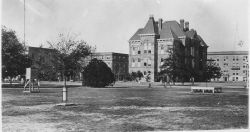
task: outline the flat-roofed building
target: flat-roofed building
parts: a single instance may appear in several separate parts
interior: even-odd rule
[[[219,51],[217,52],[208,52],[207,57],[207,59],[212,60],[220,67],[223,74],[222,74],[221,78],[220,78],[216,80],[211,80],[214,81],[247,81],[249,76],[249,70],[248,51]]]
[[[44,80],[48,81],[57,80],[59,75],[61,77],[60,71],[59,71],[55,68],[56,66],[54,63],[54,61],[56,61],[55,53],[56,53],[54,49],[47,48],[35,47],[27,46],[26,49],[25,54],[27,54],[31,60],[31,68],[33,69],[37,69],[39,72],[39,78],[40,80]]]
[[[96,52],[87,57],[87,64],[91,59],[96,58],[105,62],[111,69],[115,76],[116,80],[124,80],[125,78],[128,74],[128,54],[119,53],[109,52]]]

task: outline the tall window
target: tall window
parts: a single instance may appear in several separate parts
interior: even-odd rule
[[[140,67],[141,60],[142,59],[138,58],[137,66]]]
[[[136,59],[132,58],[132,67],[135,67],[135,60]]]
[[[151,66],[151,59],[150,58],[146,61],[148,61],[148,66]]]
[[[191,49],[191,55],[194,56],[194,47],[191,47],[190,51]]]

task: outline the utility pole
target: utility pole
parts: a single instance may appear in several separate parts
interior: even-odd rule
[[[25,3],[27,2],[24,0],[24,48],[26,46],[25,41],[26,41],[25,36],[25,25],[26,25],[25,21],[26,23],[25,18],[26,20],[25,16],[26,12],[25,14],[26,10],[25,8],[27,8],[25,6],[27,5]]]

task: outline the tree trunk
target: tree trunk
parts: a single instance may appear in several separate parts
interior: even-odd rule
[[[64,76],[64,86],[66,89],[66,83],[67,79],[65,75]]]
[[[12,85],[12,79],[11,77],[9,81],[10,85]]]

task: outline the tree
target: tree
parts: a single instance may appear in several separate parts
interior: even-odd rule
[[[207,82],[208,81],[211,79],[220,78],[222,74],[221,69],[220,67],[216,65],[216,63],[212,60],[208,60],[204,71],[204,78]]]
[[[104,87],[109,85],[115,82],[115,78],[113,72],[112,74],[112,70],[108,67],[106,63],[105,63],[101,60],[95,58],[93,59],[92,59],[90,63],[84,68],[83,75],[84,84],[87,86],[96,87]]]
[[[63,34],[59,34],[59,35],[56,41],[48,41],[48,43],[50,46],[50,48],[55,50],[55,54],[56,60],[54,63],[55,63],[55,68],[59,70],[63,76],[64,80],[64,87],[66,90],[67,91],[66,83],[67,77],[68,77],[78,69],[83,69],[81,68],[81,61],[82,59],[90,54],[90,48],[91,48],[85,41],[81,40],[76,40],[77,36],[77,35],[72,34],[68,33],[67,35]]]
[[[143,76],[143,73],[141,71],[137,71],[137,73],[136,73],[138,78],[139,78],[140,81]]]
[[[25,53],[25,48],[23,44],[19,42],[19,41],[16,35],[15,31],[14,31],[3,26],[2,29],[2,78],[10,77],[11,78],[16,77],[16,76],[25,74],[26,70],[26,68],[30,66],[31,65],[31,61]],[[10,82],[11,84],[11,81]]]
[[[182,55],[181,55],[176,52],[174,52],[174,49],[170,49],[169,51],[168,49],[168,56],[165,60],[164,58],[164,62],[163,64],[160,68],[161,70],[159,74],[164,78],[169,78],[172,82],[173,80],[173,83],[177,81],[177,79],[182,79],[180,80],[184,81],[184,77],[186,76],[186,69],[184,63],[183,65],[183,60]]]

